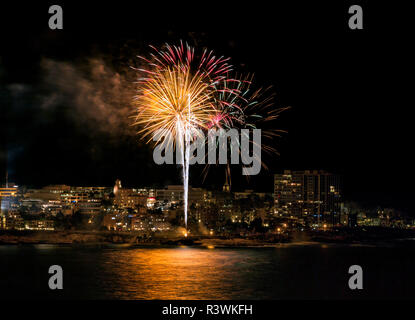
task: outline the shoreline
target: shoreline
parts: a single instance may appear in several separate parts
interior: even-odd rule
[[[102,231],[2,231],[0,234],[0,245],[41,245],[41,244],[62,246],[89,247],[129,248],[170,247],[184,246],[200,248],[259,248],[289,246],[341,245],[350,246],[366,246],[411,245],[415,243],[415,237],[388,238],[390,237],[358,239],[351,237],[346,239],[342,239],[328,235],[321,237],[312,236],[299,239],[295,239],[291,238],[286,235],[276,238],[266,239],[257,239],[237,237],[227,237],[195,236],[187,238],[175,236],[164,236],[158,235],[147,237],[139,234]]]

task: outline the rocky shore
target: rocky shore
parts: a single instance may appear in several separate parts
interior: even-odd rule
[[[157,234],[146,235],[129,232],[91,231],[21,231],[7,230],[0,231],[0,245],[5,244],[45,244],[68,245],[104,245],[125,247],[132,246],[179,246],[177,245],[212,247],[256,247],[273,246],[283,243],[341,243],[345,244],[362,243],[379,243],[400,240],[410,240],[415,239],[415,230],[409,230],[381,228],[359,228],[350,230],[342,229],[338,230],[322,231],[294,232],[290,234],[271,234],[246,237],[194,236],[185,238],[176,234],[165,235]]]

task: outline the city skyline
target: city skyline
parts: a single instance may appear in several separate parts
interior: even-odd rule
[[[344,191],[343,176],[335,173],[320,169],[292,170],[286,169],[272,175],[273,183],[272,189],[267,189],[243,186],[234,187],[229,185],[227,179],[220,185],[210,185],[200,184],[189,185],[190,189],[212,191],[222,191],[234,194],[240,194],[248,192],[266,194],[273,197],[276,210],[282,206],[279,203],[286,207],[286,202],[291,204],[293,212],[299,212],[295,215],[303,216],[304,212],[307,214],[307,209],[300,209],[303,205],[298,206],[293,204],[299,201],[304,203],[317,201],[317,204],[322,198],[326,199],[329,194],[337,195],[336,203],[355,203],[365,208],[393,208],[400,211],[400,208],[381,204],[381,202],[369,205],[365,202],[360,202],[356,199],[346,197]],[[56,187],[74,191],[79,190],[108,190],[114,188],[114,183],[107,185],[71,185],[63,183],[53,184],[47,184],[39,186],[22,185],[18,185],[12,181],[7,180],[7,173],[5,183],[0,183],[1,195],[4,197],[21,195],[25,192],[32,190],[49,190]],[[124,189],[133,190],[163,190],[171,187],[184,189],[182,184],[171,184],[155,183],[146,185],[123,180]],[[115,185],[119,184],[121,190],[121,179],[115,179]],[[411,213],[403,210],[402,212],[411,216]],[[329,177],[323,179],[319,177]],[[338,206],[336,210],[340,211]]]
[[[324,169],[285,169],[273,174],[268,173],[269,180],[273,183],[269,183],[267,189],[263,186],[257,187],[256,183],[247,183],[240,185],[231,185],[231,192],[242,192],[246,190],[251,190],[255,192],[260,192],[267,193],[271,195],[275,195],[276,189],[276,177],[284,175],[286,173],[305,173],[303,172],[314,173],[319,172],[338,176],[341,182],[342,201],[359,203],[358,204],[367,208],[374,208],[378,207],[389,208],[393,208],[399,210],[408,215],[412,215],[411,209],[401,207],[392,202],[384,202],[376,199],[368,201],[359,197],[354,198],[352,192],[348,192],[347,187],[345,190],[344,181],[346,180],[344,176],[334,171],[330,172]],[[22,187],[30,189],[42,188],[59,185],[67,185],[71,187],[87,187],[96,186],[104,188],[112,188],[113,182],[118,179],[114,179],[109,184],[70,184],[59,181],[59,183],[28,184],[18,184],[8,178],[8,173],[6,172],[5,178],[0,179],[0,185],[2,188],[6,188],[6,182],[12,188],[12,184],[16,187],[22,188]],[[131,180],[128,179],[122,180],[127,188],[151,188],[155,189],[159,188],[163,188],[170,184],[171,185],[178,185],[182,184],[179,176],[176,180],[173,176],[173,181],[163,182],[161,181],[144,184],[139,182],[135,183]],[[224,181],[209,184],[205,182],[198,183],[198,179],[195,179],[195,183],[189,185],[189,187],[200,188],[204,188],[208,190],[222,190],[227,183],[227,178],[225,174],[223,176]],[[225,171],[219,169],[218,172],[222,173]],[[181,171],[177,167],[177,172]],[[238,177],[234,180],[238,181]]]
[[[260,192],[248,189],[241,191],[230,190],[230,185],[226,181],[221,190],[189,187],[188,199],[189,211],[189,227],[185,233],[192,232],[194,236],[231,234],[238,229],[253,235],[260,230],[266,234],[284,234],[283,230],[292,233],[296,230],[315,229],[332,230],[339,233],[338,228],[350,228],[346,233],[354,234],[353,228],[372,227],[396,227],[400,230],[412,230],[415,226],[415,219],[393,208],[377,207],[365,207],[343,198],[341,177],[323,170],[309,170],[297,171],[286,170],[274,176],[274,192]],[[123,186],[121,180],[117,179],[112,187],[96,186],[87,186],[51,185],[36,189],[9,184],[0,189],[1,214],[0,229],[9,230],[28,230],[49,231],[80,230],[99,231],[103,228],[114,231],[149,232],[160,232],[166,236],[171,237],[183,228],[183,215],[185,194],[183,185],[168,185],[160,188],[144,187],[133,188]]]

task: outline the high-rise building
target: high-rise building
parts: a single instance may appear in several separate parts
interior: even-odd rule
[[[303,179],[301,174],[298,174],[289,170],[285,170],[283,174],[275,174],[274,179],[274,197],[275,211],[277,215],[285,215],[300,216],[302,207],[303,195],[302,183]]]
[[[325,222],[335,225],[339,223],[340,214],[341,192],[341,176],[320,170],[312,170],[296,171],[286,170],[281,174],[275,174],[274,179],[274,195],[275,213],[278,215],[287,215],[318,223]]]

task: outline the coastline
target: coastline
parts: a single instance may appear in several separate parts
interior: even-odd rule
[[[168,247],[187,246],[211,248],[231,248],[256,247],[260,248],[269,247],[277,247],[291,245],[299,246],[320,245],[349,245],[354,246],[363,245],[384,246],[400,244],[404,246],[414,244],[415,237],[409,237],[406,235],[403,237],[377,237],[377,235],[371,233],[365,237],[359,235],[344,237],[328,233],[309,233],[300,237],[293,237],[285,234],[278,237],[266,238],[219,237],[211,236],[196,236],[185,238],[176,236],[154,235],[145,237],[139,234],[123,232],[97,231],[2,231],[0,234],[0,245],[34,245],[43,244],[69,246],[99,246],[116,248],[145,247]]]

